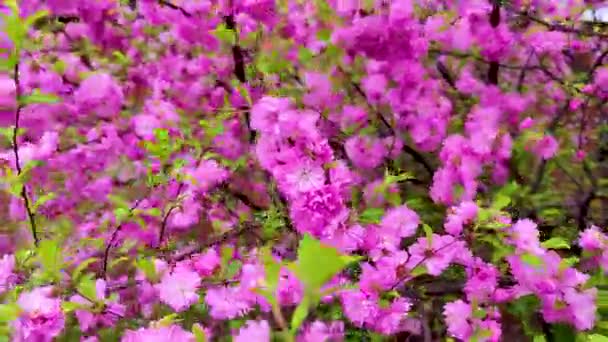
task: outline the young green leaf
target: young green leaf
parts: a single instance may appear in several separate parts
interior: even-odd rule
[[[568,249],[571,247],[570,246],[566,240],[562,238],[558,237],[553,237],[541,243],[541,247],[548,249]]]
[[[60,270],[63,265],[63,261],[61,253],[61,249],[57,241],[53,240],[42,240],[37,250],[38,260],[42,266],[45,273],[49,277],[54,280],[60,280]]]
[[[425,224],[423,224],[423,228],[428,245],[431,246],[432,244],[433,235],[433,231],[431,227],[429,225]]]
[[[36,212],[40,206],[44,205],[47,202],[52,200],[56,198],[56,194],[52,192],[49,192],[37,198],[33,206],[32,207],[33,211]]]
[[[527,264],[534,267],[541,267],[543,264],[543,260],[538,256],[530,253],[526,253],[521,256],[522,261]]]
[[[153,261],[149,258],[141,258],[135,261],[135,263],[137,268],[143,272],[146,277],[149,281],[154,282],[158,281],[158,276],[157,274],[155,265]]]
[[[196,342],[207,342],[208,340],[206,334],[199,324],[194,324],[192,327],[192,333],[194,334]]]
[[[291,328],[292,334],[296,332],[306,319],[309,313],[310,307],[310,300],[308,296],[304,296],[303,300],[300,303],[296,308],[292,316],[291,324]]]
[[[7,323],[5,322],[10,322],[16,320],[19,315],[20,309],[18,305],[14,304],[0,304],[0,322]]]
[[[382,208],[368,208],[359,216],[359,220],[361,223],[370,224],[375,224],[379,223],[382,218],[384,214],[384,209]]]
[[[317,292],[321,287],[353,261],[355,258],[341,255],[335,248],[325,245],[308,234],[305,234],[301,241],[298,250],[298,258],[295,263],[291,264],[290,267],[295,274],[304,284],[308,292]]]
[[[31,94],[23,96],[20,100],[21,105],[40,104],[50,104],[59,102],[59,98],[56,95],[50,94],[41,93],[39,89],[35,89]]]

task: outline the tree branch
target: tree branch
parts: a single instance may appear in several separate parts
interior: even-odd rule
[[[107,274],[107,270],[110,252],[116,242],[117,237],[118,239],[118,233],[123,229],[123,223],[120,223],[115,229],[112,234],[110,239],[104,251],[103,257],[101,278],[106,279]],[[143,199],[139,199],[129,210],[129,215],[140,205]]]
[[[488,74],[488,81],[490,84],[497,85],[498,83],[499,69],[499,65],[498,61],[491,61],[489,65]],[[492,10],[490,16],[490,23],[493,28],[499,27],[500,21],[500,5],[497,0],[493,0],[493,5]]]
[[[569,33],[574,33],[580,36],[588,36],[601,38],[605,39],[608,38],[608,34],[598,33],[600,32],[587,31],[569,26],[559,23],[551,23],[536,17],[529,13],[525,11],[514,12],[514,13],[533,22],[541,25],[545,27],[550,31],[557,31]]]
[[[235,32],[236,40],[232,47],[232,52],[234,68],[234,74],[239,81],[243,84],[247,82],[246,75],[245,66],[245,62],[243,50],[238,41],[238,37],[236,28],[236,24],[233,13],[229,15],[225,16],[224,20],[227,29],[233,30]],[[250,113],[247,109],[245,112],[245,118],[247,127],[249,134],[249,143],[252,144],[256,141],[256,132],[251,128],[250,117]]]
[[[18,175],[21,175],[23,171],[21,167],[18,142],[18,132],[20,128],[20,120],[21,112],[23,107],[21,103],[22,98],[19,71],[19,62],[17,62],[14,67],[13,72],[13,78],[15,83],[16,93],[15,91],[16,107],[12,140],[12,146],[15,159],[15,165]],[[30,206],[30,200],[27,191],[26,183],[23,183],[20,196],[24,202],[24,206],[28,217],[32,235],[35,245],[39,246],[39,238],[37,234],[37,229],[34,212]]]

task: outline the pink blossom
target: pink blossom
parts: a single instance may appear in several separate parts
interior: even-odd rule
[[[29,292],[25,292],[20,295],[17,303],[22,311],[20,317],[12,323],[15,333],[14,337],[16,341],[51,341],[61,333],[64,328],[65,322],[65,318],[61,308],[61,300],[53,296],[53,287],[38,287]]]
[[[140,342],[147,341],[170,342],[180,341],[189,342],[195,342],[195,336],[176,325],[171,325],[167,327],[161,327],[141,328],[137,330],[128,330],[121,339],[121,342]]]
[[[247,321],[244,327],[239,330],[238,334],[234,337],[233,341],[238,342],[249,342],[253,341],[268,342],[270,341],[270,327],[267,321]]]
[[[200,276],[195,272],[180,268],[169,274],[170,273],[164,275],[160,283],[155,286],[159,293],[160,300],[165,303],[178,312],[186,310],[190,306],[198,301],[199,297],[197,293],[198,288],[200,285]]]
[[[537,141],[533,149],[534,153],[543,159],[549,159],[555,156],[559,147],[558,143],[551,135],[545,135],[541,140]]]

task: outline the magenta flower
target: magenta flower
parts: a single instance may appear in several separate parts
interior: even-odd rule
[[[200,276],[195,272],[182,268],[174,269],[174,272],[163,276],[160,283],[155,286],[158,291],[160,300],[178,312],[184,311],[193,304],[197,302],[199,298],[197,291],[200,284]]]
[[[539,234],[536,223],[528,219],[522,219],[513,224],[511,228],[511,237],[517,248],[525,252],[537,254],[544,252],[540,245]]]
[[[453,262],[457,261],[457,258],[466,258],[470,253],[464,246],[463,242],[457,240],[450,235],[443,235],[433,234],[430,244],[426,237],[419,238],[416,243],[410,246],[408,250],[410,257],[407,263],[408,269],[413,269],[418,266],[424,266],[429,274],[437,276]]]
[[[256,130],[266,133],[277,133],[280,131],[279,122],[279,115],[291,108],[291,101],[285,98],[265,97],[256,102],[251,111],[251,127]]]
[[[65,322],[65,318],[61,308],[61,300],[52,296],[53,287],[38,287],[29,292],[25,292],[21,294],[17,302],[22,311],[20,317],[12,323],[15,334],[14,339],[17,341],[33,341],[50,342],[61,333],[64,328]]]
[[[199,274],[199,275],[203,277],[212,275],[215,270],[220,266],[221,259],[215,248],[209,248],[206,253],[199,255],[194,258],[193,267]]]
[[[208,289],[205,298],[205,303],[210,306],[210,315],[215,319],[232,319],[243,315],[251,310],[251,305],[248,300],[248,298],[244,295],[239,287],[221,287],[217,288]]]
[[[345,209],[342,197],[337,188],[331,185],[325,185],[318,189],[307,192],[298,197],[294,202],[292,206],[290,215],[298,231],[311,233],[315,235],[321,234],[327,225]]]
[[[401,205],[401,206],[389,209],[384,216],[380,224],[380,229],[392,230],[396,231],[398,236],[401,238],[413,236],[416,232],[417,228],[420,224],[420,220],[416,212],[407,207],[407,205]]]
[[[270,342],[270,327],[267,321],[247,321],[244,327],[241,328],[238,333],[233,339],[234,342],[250,342],[254,341],[265,342]]]
[[[345,315],[352,323],[359,327],[363,327],[365,325],[373,325],[380,311],[377,303],[377,299],[358,290],[347,290],[342,292],[340,296]]]
[[[558,143],[555,138],[550,135],[547,135],[538,141],[537,141],[533,147],[533,152],[541,158],[546,160],[551,158],[555,156],[557,152],[559,147]]]
[[[120,342],[142,342],[146,341],[163,342],[175,342],[177,341],[192,342],[196,341],[195,336],[191,333],[184,330],[180,327],[176,325],[171,325],[167,327],[161,327],[141,328],[137,330],[130,330],[125,333]]]
[[[591,226],[591,227],[587,229],[580,233],[579,241],[579,245],[584,249],[590,251],[601,250],[605,249],[608,245],[608,238],[605,234],[600,231],[599,227],[595,226]]]
[[[15,263],[15,259],[14,255],[10,254],[5,254],[0,261],[0,295],[11,288],[15,284],[16,278],[14,272]]]
[[[81,110],[86,113],[93,113],[102,117],[112,117],[119,114],[124,98],[122,89],[110,75],[105,73],[94,73],[83,81],[80,86],[74,94],[76,102]]]
[[[124,316],[126,310],[125,306],[115,302],[106,302],[106,282],[101,279],[97,279],[95,284],[96,286],[96,298],[85,298],[80,295],[71,296],[70,301],[77,303],[87,308],[88,309],[80,309],[75,311],[75,315],[81,327],[82,331],[87,331],[100,326],[102,327],[113,326],[118,320]],[[103,312],[99,314],[94,313],[94,304],[91,300],[100,302],[104,304]]]
[[[297,337],[296,342],[306,342],[329,341],[342,341],[344,333],[344,323],[340,321],[335,321],[328,324],[321,321],[315,321],[306,327],[302,334]]]
[[[380,165],[388,152],[386,147],[381,140],[373,137],[365,136],[356,136],[348,139],[344,146],[346,153],[355,166],[365,169],[371,169]]]
[[[444,309],[444,314],[447,326],[448,326],[448,333],[452,336],[464,341],[468,340],[473,334],[473,328],[471,325],[470,320],[472,317],[472,309],[470,305],[461,300],[456,300],[456,301],[445,304]]]

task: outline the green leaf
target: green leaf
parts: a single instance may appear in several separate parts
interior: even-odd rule
[[[588,341],[591,342],[608,342],[608,337],[603,335],[597,334],[592,334],[588,336]]]
[[[39,245],[37,254],[38,256],[38,260],[46,274],[54,280],[60,280],[60,270],[63,265],[63,260],[61,254],[61,249],[57,241],[51,240],[42,240]]]
[[[272,257],[268,248],[262,251],[262,259],[264,263],[265,277],[265,281],[270,291],[274,293],[278,286],[279,279],[281,267],[281,265],[275,261]]]
[[[385,176],[385,184],[389,184],[398,183],[408,180],[416,178],[411,174],[407,172],[404,172],[397,175],[391,175],[389,174]]]
[[[77,287],[78,291],[87,299],[93,301],[97,301],[97,295],[96,282],[94,279],[92,274],[88,274],[83,276],[80,281]]]
[[[428,245],[431,246],[432,244],[433,235],[433,231],[431,227],[429,225],[425,224],[423,224],[423,229],[425,233],[425,236],[427,240]]]
[[[416,277],[427,273],[426,267],[423,265],[418,265],[420,266],[416,266],[410,273],[412,277]]]
[[[123,208],[129,208],[129,204],[126,200],[119,196],[111,194],[110,193],[107,197],[109,201],[114,205],[112,206]]]
[[[544,335],[536,335],[535,337],[534,335],[533,342],[546,342],[546,339]]]
[[[385,212],[383,208],[368,208],[359,216],[359,220],[361,223],[370,224],[374,224],[379,223],[381,219]]]
[[[178,316],[179,318],[179,313],[173,313],[166,316],[165,316],[156,323],[160,326],[167,327],[172,325],[173,324],[178,322],[179,321]]]
[[[565,258],[560,261],[560,269],[563,270],[567,268],[572,267],[578,263],[580,259],[578,257],[574,256],[566,258]]]
[[[39,89],[35,89],[31,94],[24,96],[20,99],[20,103],[24,105],[35,104],[47,104],[56,103],[60,101],[59,97],[53,94],[47,94],[41,93]]]
[[[342,255],[334,248],[323,244],[306,233],[301,241],[298,250],[298,258],[295,263],[291,264],[290,268],[303,283],[308,292],[318,292],[320,288],[342,270],[351,262],[356,259],[352,257]]]
[[[20,18],[18,13],[18,9],[12,13],[12,15],[4,17],[4,30],[8,37],[14,44],[14,55],[18,56],[18,52],[20,51],[27,33],[23,23]]]
[[[300,46],[298,52],[298,57],[299,61],[303,64],[305,64],[309,62],[314,58],[314,54],[313,53],[310,49]]]
[[[91,257],[79,263],[77,267],[74,270],[72,274],[72,280],[78,282],[79,278],[81,277],[81,273],[90,265],[98,260],[98,258],[92,257]]]
[[[554,341],[559,342],[569,342],[576,341],[576,334],[572,327],[569,326],[564,324],[553,324],[551,328],[551,331],[554,338]]]
[[[608,308],[608,290],[604,290],[600,289],[598,292],[597,297],[597,304],[598,308]]]
[[[291,325],[291,331],[296,332],[306,319],[309,313],[310,307],[310,300],[308,296],[304,296],[304,297],[300,303],[296,308],[292,316]]]
[[[18,15],[19,13],[19,9],[17,0],[4,0],[4,5],[10,8],[13,15]]]
[[[143,272],[148,280],[154,283],[158,281],[158,276],[157,274],[155,265],[153,261],[149,258],[141,258],[137,260],[136,261],[136,267]]]
[[[64,312],[67,313],[73,312],[73,311],[81,309],[87,309],[90,307],[83,305],[84,304],[68,301],[64,301],[61,303],[61,307]]]
[[[231,279],[236,276],[241,269],[242,267],[242,262],[239,260],[233,260],[227,265],[224,271],[224,278],[227,279]]]
[[[24,24],[25,24],[26,29],[27,28],[31,26],[39,20],[49,15],[49,11],[45,10],[40,10],[27,17]]]
[[[117,222],[118,224],[122,223],[129,217],[130,213],[129,209],[120,207],[122,208],[117,208],[114,210],[114,214]]]
[[[493,209],[500,210],[506,207],[510,204],[511,200],[510,196],[508,196],[504,194],[498,194],[494,199],[492,206]]]
[[[129,65],[131,62],[130,58],[121,52],[122,51],[114,50],[112,54],[116,59],[119,64],[125,65]]]
[[[220,253],[221,258],[221,262],[220,265],[222,274],[222,278],[225,278],[225,274],[228,267],[228,265],[234,254],[234,250],[232,247],[228,246],[223,246]]]
[[[317,32],[317,38],[322,41],[329,41],[331,37],[332,31],[328,29],[322,29],[318,31]]]
[[[50,192],[43,195],[36,199],[36,201],[33,206],[32,209],[33,207],[34,212],[36,212],[40,206],[44,205],[47,202],[56,198],[56,194],[52,192]]]
[[[162,214],[160,209],[158,208],[151,208],[146,210],[146,214],[155,217],[160,217],[161,215]]]
[[[219,24],[213,32],[216,38],[217,38],[223,42],[227,43],[232,45],[236,43],[236,33],[234,30],[230,29],[224,24]]]
[[[497,210],[501,210],[506,207],[511,203],[511,199],[514,194],[518,188],[518,183],[512,182],[502,187],[499,191],[498,191],[494,197],[492,205],[492,209]]]
[[[0,304],[0,322],[6,323],[9,322],[16,320],[19,316],[20,310],[19,306],[16,304]]]
[[[520,256],[523,262],[529,265],[537,268],[542,266],[543,264],[543,260],[538,256],[533,254],[527,253],[524,254]]]
[[[206,342],[208,341],[207,337],[205,333],[199,324],[194,324],[192,327],[192,333],[194,334],[196,342]]]
[[[541,243],[541,247],[548,249],[569,249],[570,247],[569,243],[564,239],[560,237],[553,237]]]

